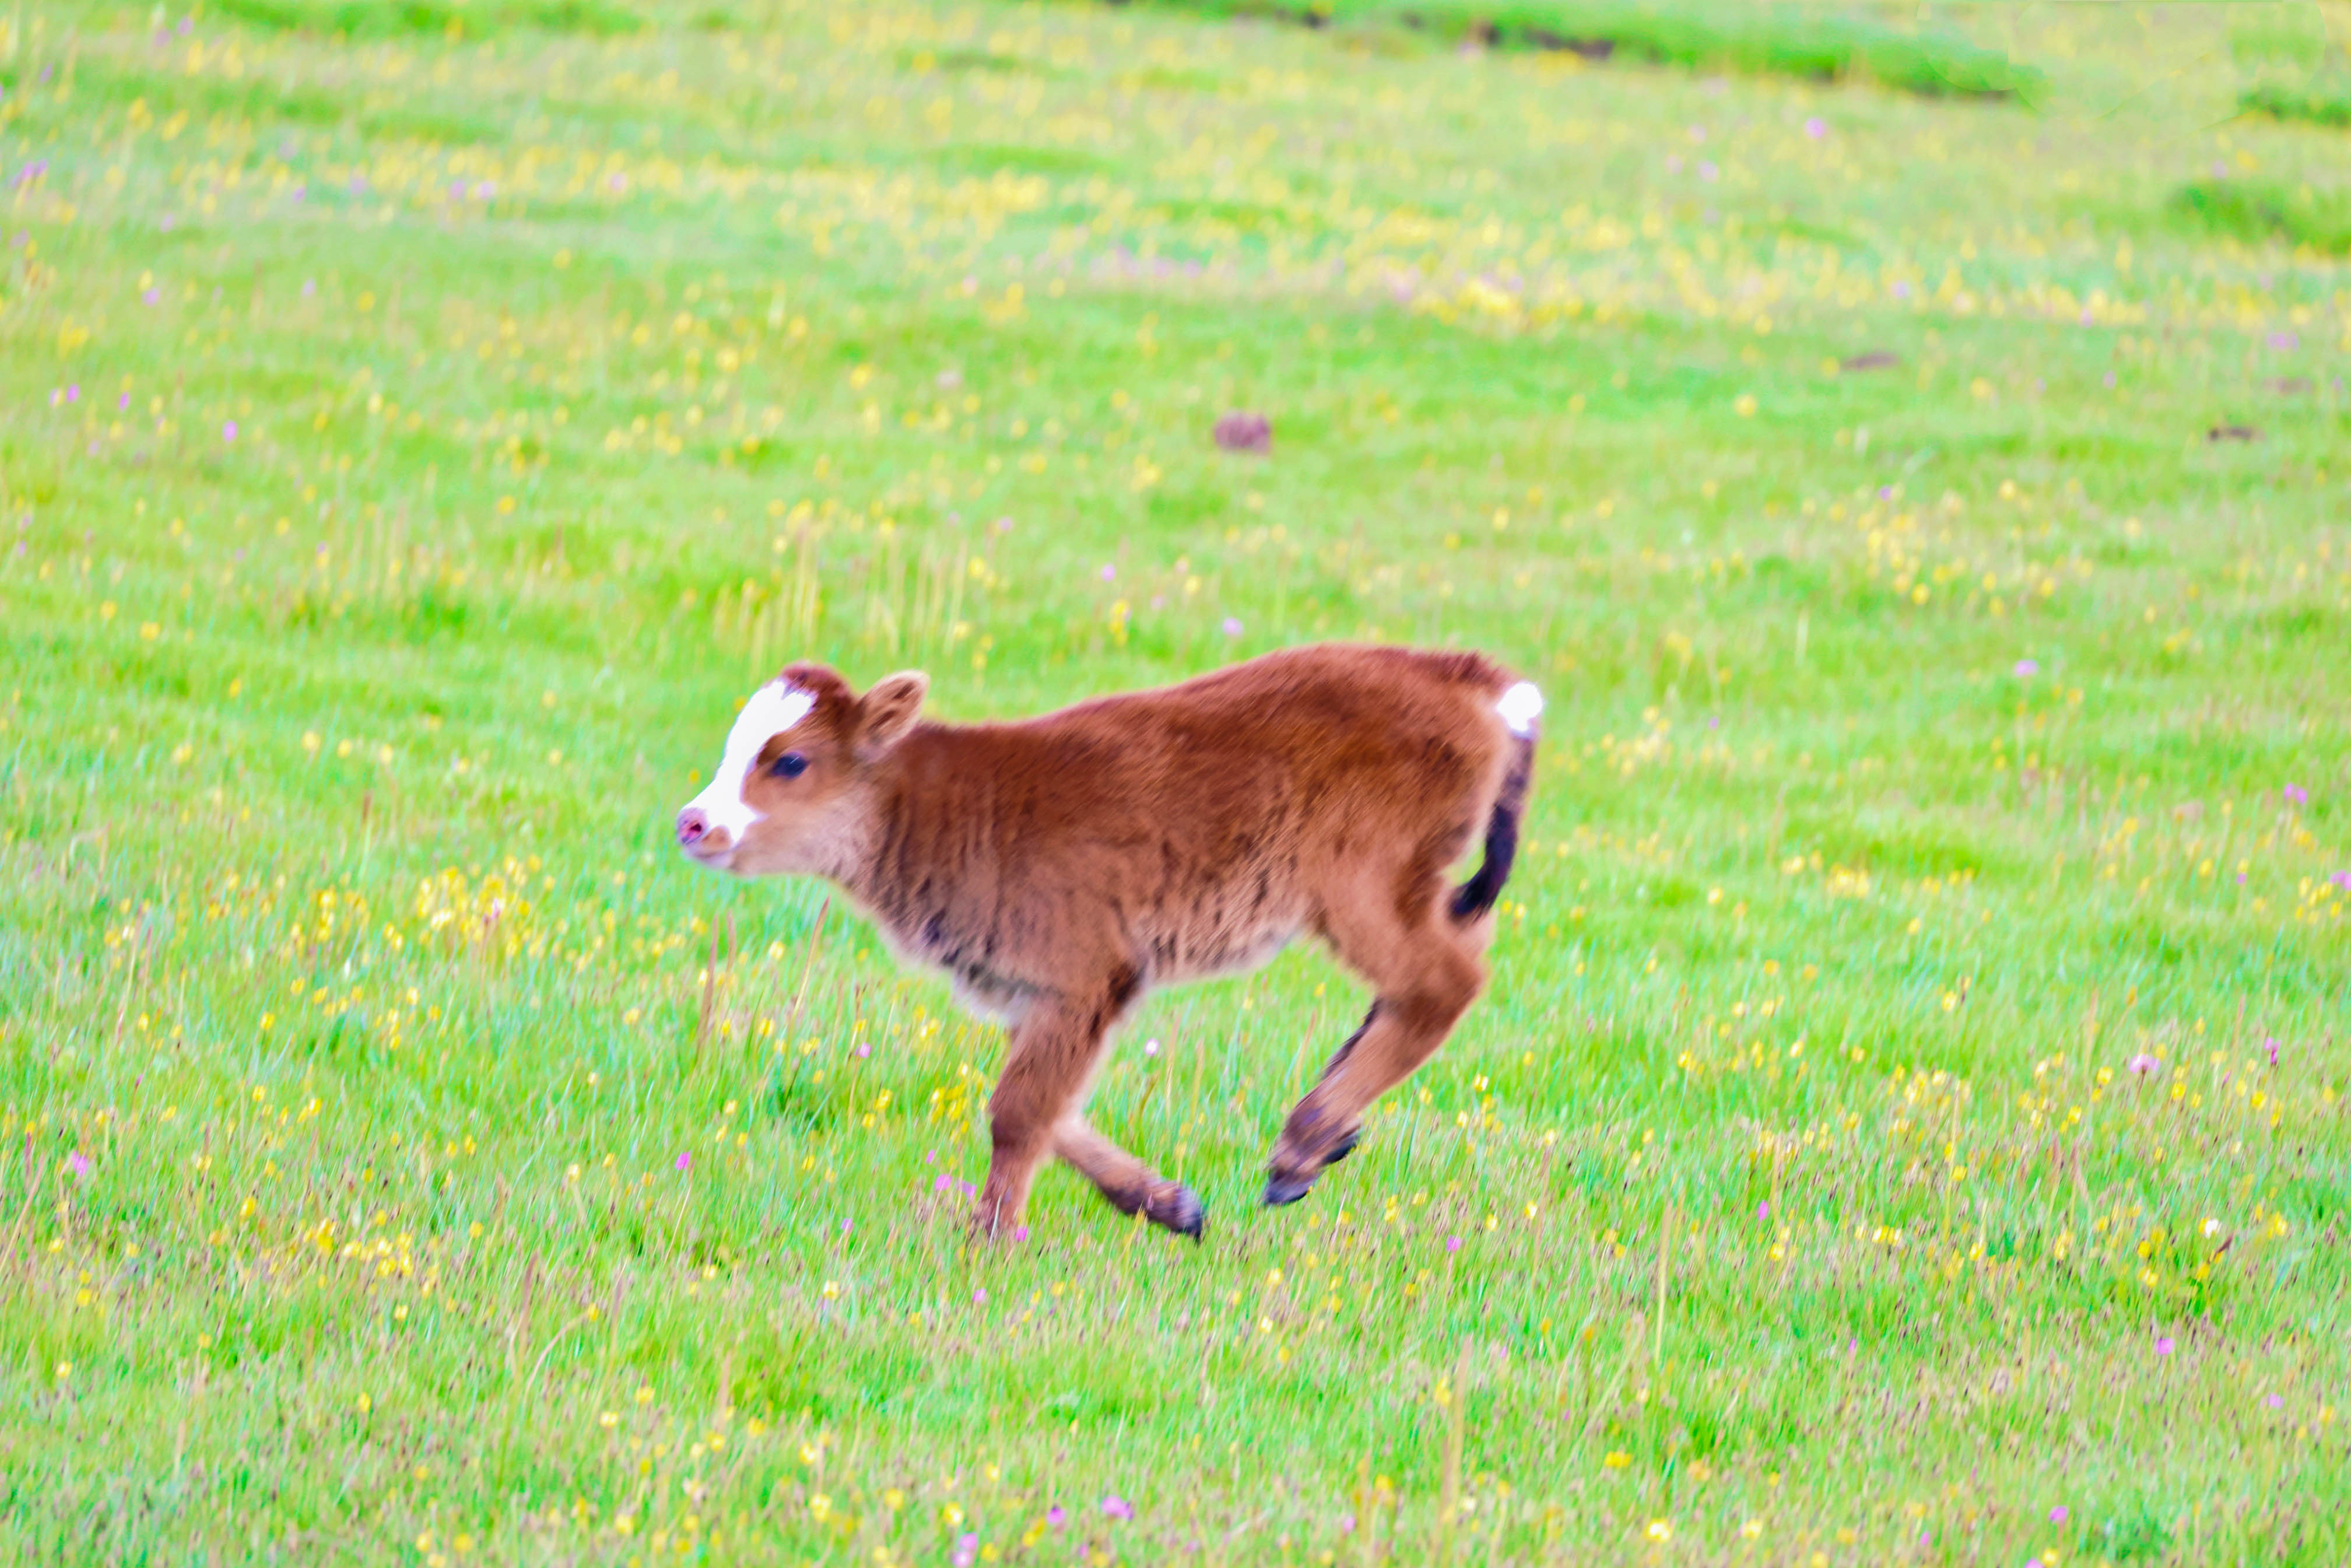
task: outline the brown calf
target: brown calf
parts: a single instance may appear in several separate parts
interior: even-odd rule
[[[990,1103],[993,1155],[973,1222],[991,1234],[1019,1224],[1037,1164],[1050,1151],[1077,1166],[1116,1207],[1196,1239],[1204,1227],[1200,1200],[1089,1126],[1082,1109],[1109,1031],[1148,987],[1259,966],[1301,932],[1316,934],[1374,990],[1371,1010],[1288,1118],[1270,1158],[1265,1202],[1291,1203],[1355,1144],[1365,1108],[1433,1055],[1483,986],[1490,911],[1511,865],[1542,706],[1538,690],[1477,653],[1325,644],[1277,653],[1169,687],[1097,699],[1028,721],[952,727],[918,718],[928,683],[919,672],[888,675],[861,697],[831,668],[796,664],[746,703],[710,786],[677,816],[678,843],[696,862],[739,874],[810,873],[832,880],[869,913],[898,953],[946,969],[964,1005],[1008,1023],[1011,1047]],[[1484,862],[1465,883],[1447,889],[1444,875],[1483,830]]]

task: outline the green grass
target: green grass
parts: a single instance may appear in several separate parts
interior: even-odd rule
[[[1681,0],[1534,0],[1484,5],[1437,0],[1165,0],[1171,7],[1215,16],[1270,16],[1315,27],[1399,28],[1502,47],[1569,52],[1588,59],[1626,61],[1698,70],[1732,70],[1828,82],[1864,79],[1930,97],[2003,98],[2038,89],[2042,74],[1947,26],[1922,27],[1887,7],[1846,4],[1702,5]]]
[[[2299,120],[2337,129],[2351,129],[2351,71],[2339,70],[2302,84],[2289,86],[2264,84],[2248,89],[2241,102],[2247,111],[2285,120]]]
[[[481,3],[481,31],[308,23],[293,5],[179,21],[142,6],[24,6],[0,28],[0,1556],[18,1562],[749,1563],[2340,1563],[2348,1549],[2346,962],[2351,286],[2340,256],[2178,210],[2180,189],[2340,192],[2340,134],[2264,119],[2149,136],[2144,120],[1782,79],[1583,68],[1573,56],[1367,49],[1347,35],[1083,7],[737,5],[608,35]],[[1014,715],[1320,636],[1479,645],[1541,680],[1551,700],[1532,811],[1483,1001],[1303,1206],[1253,1207],[1270,1137],[1364,998],[1304,948],[1253,977],[1155,996],[1113,1048],[1095,1119],[1208,1199],[1205,1246],[1138,1231],[1062,1171],[1041,1179],[1025,1244],[965,1249],[998,1041],[815,885],[726,883],[676,862],[666,835],[746,690],[789,657],[930,671],[942,716]],[[2074,58],[2067,81],[2173,80],[2122,31]],[[1210,426],[1236,408],[1271,415],[1265,458],[1219,454]]]
[[[2307,183],[2292,190],[2275,182],[2254,180],[2191,181],[2182,185],[2173,200],[2177,209],[2187,220],[2213,233],[2257,244],[2277,240],[2334,256],[2351,254],[2351,195],[2332,192],[2321,197]]]
[[[267,29],[297,31],[346,42],[409,36],[460,41],[529,30],[604,37],[637,32],[647,19],[636,10],[601,0],[524,0],[520,3],[458,0],[224,0],[219,10],[235,23]]]
[[[2248,78],[2240,101],[2245,112],[2337,129],[2351,128],[2351,12],[2341,6],[2263,5],[2246,6],[2236,15],[2230,30],[2231,57],[2235,68]]]

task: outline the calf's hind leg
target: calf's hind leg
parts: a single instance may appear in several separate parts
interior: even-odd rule
[[[1373,982],[1376,998],[1364,1023],[1327,1066],[1321,1080],[1293,1109],[1272,1151],[1264,1200],[1269,1206],[1290,1203],[1304,1196],[1322,1169],[1344,1156],[1355,1145],[1363,1113],[1381,1094],[1411,1074],[1439,1048],[1485,984],[1479,928],[1458,928],[1430,898],[1424,920],[1409,926],[1388,912],[1332,921],[1330,935],[1341,958]]]

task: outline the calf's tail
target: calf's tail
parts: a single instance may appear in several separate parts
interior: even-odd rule
[[[1485,836],[1483,862],[1475,873],[1454,892],[1449,910],[1456,924],[1468,924],[1484,916],[1493,908],[1510,874],[1517,849],[1520,823],[1528,794],[1539,730],[1540,695],[1531,695],[1531,710],[1525,700],[1512,702],[1520,693],[1534,694],[1532,685],[1523,683],[1504,695],[1503,711],[1511,729],[1513,748],[1509,768],[1489,819]]]

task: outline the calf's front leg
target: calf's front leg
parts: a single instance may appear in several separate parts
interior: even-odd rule
[[[992,1146],[989,1170],[971,1218],[973,1233],[986,1237],[1009,1236],[1020,1226],[1037,1165],[1055,1148],[1058,1131],[1074,1116],[1107,1033],[1141,987],[1131,970],[1121,968],[1081,993],[1056,992],[1037,998],[1013,1030],[1004,1070],[989,1100]]]
[[[1153,1224],[1199,1241],[1205,1230],[1205,1212],[1199,1198],[1184,1185],[1165,1177],[1093,1128],[1074,1103],[1055,1130],[1054,1152],[1087,1177],[1112,1205],[1125,1214],[1142,1213]]]

